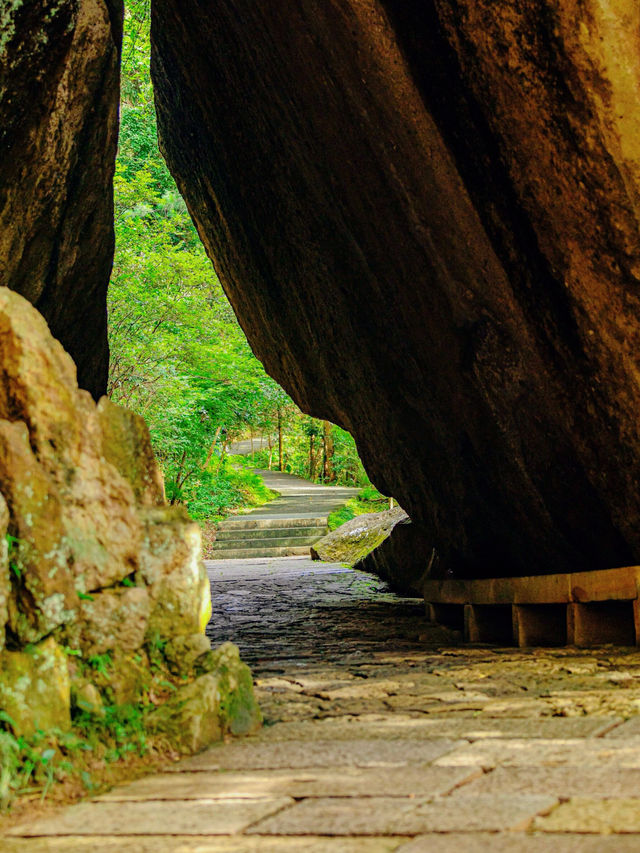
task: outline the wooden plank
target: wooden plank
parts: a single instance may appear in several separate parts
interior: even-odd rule
[[[513,605],[512,609],[513,629],[513,635],[516,643],[519,647],[528,646],[562,646],[567,644],[567,629],[566,604],[547,604],[545,605]]]
[[[636,628],[634,618],[634,603],[628,600],[608,601],[581,603],[570,603],[567,607],[567,644],[584,647],[609,643],[628,646],[636,644]]]

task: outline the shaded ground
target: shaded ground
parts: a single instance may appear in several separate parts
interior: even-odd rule
[[[225,851],[311,851],[315,853],[438,853],[463,850],[520,853],[614,853],[640,849],[640,651],[620,648],[529,650],[460,646],[451,632],[424,623],[420,601],[393,596],[379,580],[343,569],[295,559],[209,563],[214,595],[213,642],[233,639],[253,666],[267,725],[257,737],[220,746],[66,812],[54,820],[15,829],[18,837],[4,840],[3,851],[83,850],[221,853]]]

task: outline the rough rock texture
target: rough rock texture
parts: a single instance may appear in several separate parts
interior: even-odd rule
[[[199,529],[181,509],[163,505],[161,481],[142,420],[103,400],[97,407],[86,391],[78,390],[73,362],[51,335],[43,318],[20,294],[0,287],[0,611],[0,707],[14,720],[17,733],[70,725],[70,677],[73,683],[74,707],[100,713],[102,702],[119,705],[141,702],[161,704],[156,691],[168,689],[169,664],[179,669],[181,688],[187,678],[210,671],[219,691],[197,743],[214,734],[213,717],[220,732],[234,728],[229,720],[256,716],[250,672],[239,660],[236,649],[211,652],[203,633],[211,611],[209,583],[200,557]],[[195,700],[201,688],[193,681],[189,695]],[[172,643],[173,655],[165,659],[161,650]],[[178,661],[181,647],[186,658],[193,651],[188,661]]]
[[[21,293],[37,306],[78,366],[80,385],[98,396],[105,391],[107,374],[106,291],[112,262],[114,242],[112,184],[117,139],[122,0],[42,0],[36,3],[7,0],[0,10],[0,283]]]
[[[391,533],[397,524],[409,517],[400,507],[381,512],[364,514],[354,518],[332,531],[314,544],[310,549],[312,559],[340,563],[353,566],[384,541]]]
[[[225,734],[249,734],[260,726],[262,718],[254,697],[250,670],[240,659],[237,648],[232,643],[223,643],[217,650],[209,653],[208,668],[212,671],[206,672],[189,685],[179,689],[169,701],[149,715],[148,722],[151,731],[158,730],[169,733],[174,743],[185,753],[197,752],[213,741],[218,740]]]
[[[0,655],[0,708],[10,719],[15,735],[31,734],[38,729],[45,731],[52,729],[63,730],[70,728],[70,681],[65,654],[53,638],[49,638],[22,651],[9,651],[5,649]]]
[[[423,548],[418,568],[425,571],[435,545],[442,570],[475,576],[602,568],[637,562],[640,557],[639,309],[640,123],[640,12],[634,0],[550,0],[500,4],[485,0],[267,0],[220,0],[214,8],[194,0],[155,0],[153,16],[153,67],[162,147],[237,313],[259,358],[305,409],[351,430],[375,484],[406,507]]]

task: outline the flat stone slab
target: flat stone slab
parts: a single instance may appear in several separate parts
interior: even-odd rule
[[[617,718],[597,717],[511,718],[485,719],[481,716],[458,717],[410,716],[398,712],[385,715],[365,714],[351,717],[347,716],[284,723],[264,729],[260,734],[260,741],[265,742],[286,741],[290,739],[309,741],[313,740],[394,739],[416,739],[437,738],[475,740],[490,738],[526,738],[561,739],[600,736],[620,722]]]
[[[9,830],[8,836],[121,835],[152,835],[157,833],[177,835],[227,835],[240,832],[261,818],[274,813],[292,803],[288,798],[252,800],[211,800],[181,801],[169,809],[163,801],[133,802],[91,802],[69,807],[55,816],[20,825]]]
[[[557,836],[519,833],[509,833],[461,833],[431,834],[419,836],[398,848],[398,853],[636,853],[640,848],[640,836],[600,836],[596,838],[578,834]]]
[[[276,815],[261,821],[249,830],[250,834],[296,835],[305,833],[328,835],[402,835],[429,832],[521,830],[527,828],[537,814],[551,810],[557,803],[557,799],[546,795],[530,796],[480,796],[454,799],[440,798],[429,801],[391,798],[333,799],[308,799],[282,811]]]
[[[390,796],[397,797],[442,795],[482,774],[478,769],[423,766],[411,766],[399,768],[385,768],[383,773],[377,768],[363,769],[351,767],[342,767],[304,771],[279,770],[234,772],[183,772],[150,776],[120,787],[94,799],[95,802],[105,802],[145,800],[231,799],[269,797],[291,797],[299,800],[308,797],[343,797]]]
[[[640,798],[595,799],[584,797],[576,797],[561,805],[547,816],[536,821],[536,829],[546,832],[596,833],[600,834],[617,833],[633,833],[640,834]]]
[[[620,768],[640,768],[640,738],[628,739],[576,739],[555,740],[541,739],[508,739],[478,741],[450,752],[438,759],[435,763],[440,766],[477,766],[487,768],[501,766],[540,766],[547,767],[565,765],[581,767],[594,766],[614,766]]]
[[[419,742],[408,740],[395,740],[391,742],[364,740],[358,740],[337,742],[327,741],[289,741],[282,743],[245,742],[216,746],[167,770],[178,772],[186,770],[227,770],[330,767],[352,766],[385,768],[427,763],[455,749],[459,745],[457,741],[442,739],[427,740]]]
[[[578,766],[536,767],[498,767],[490,772],[477,777],[468,784],[453,791],[451,797],[481,794],[485,795],[528,794],[535,794],[543,791],[550,795],[560,797],[590,796],[597,797],[632,797],[640,792],[640,769],[626,769],[615,766],[589,766],[587,770]]]
[[[75,836],[23,839],[8,839],[3,842],[2,853],[393,853],[404,843],[404,839],[396,837],[378,838],[323,838],[307,836],[282,838],[250,836],[235,836],[231,838],[210,838],[187,836],[151,836],[147,837],[118,835],[114,837]]]

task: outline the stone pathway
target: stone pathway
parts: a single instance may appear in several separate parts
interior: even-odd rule
[[[362,490],[357,488],[316,484],[294,475],[268,470],[257,470],[267,487],[279,493],[278,497],[268,503],[241,514],[231,516],[218,524],[212,555],[217,559],[253,559],[263,557],[280,557],[296,555],[309,556],[311,546],[326,534],[328,515]]]
[[[379,580],[338,567],[295,558],[283,560],[210,562],[215,618],[210,635],[213,642],[234,639],[253,668],[267,725],[256,737],[217,746],[155,774],[28,826],[16,827],[0,844],[3,853],[54,851],[132,851],[136,853],[263,853],[391,853],[623,853],[640,851],[640,651],[622,648],[525,650],[462,646],[453,632],[423,622],[421,601],[393,596]]]

